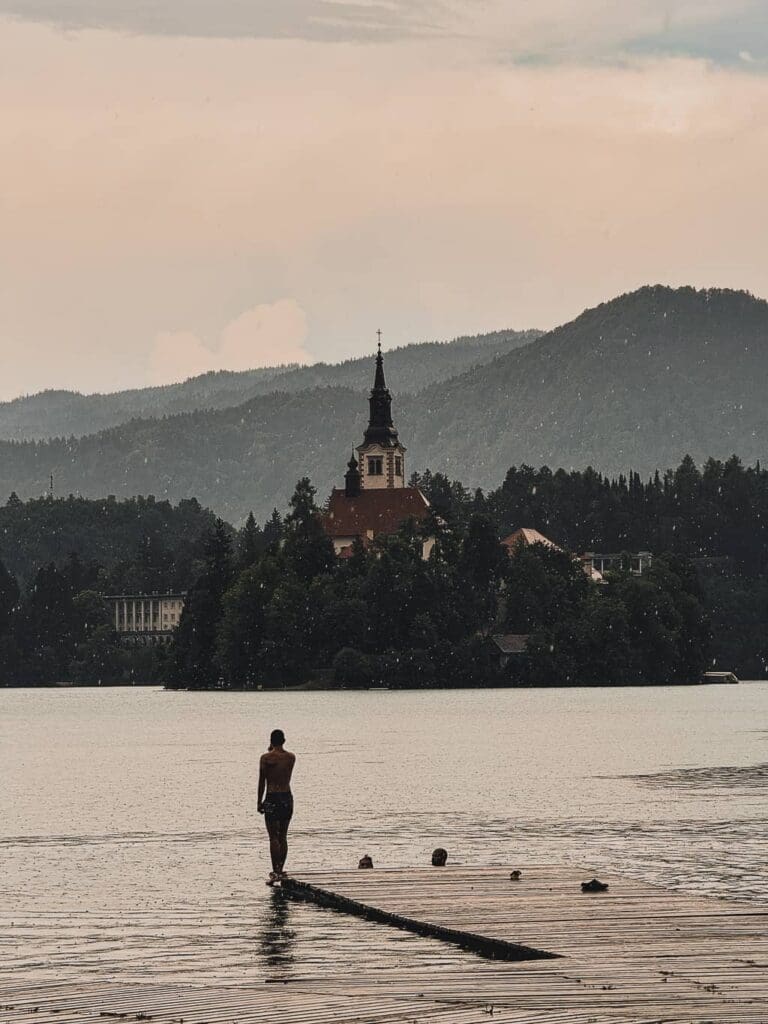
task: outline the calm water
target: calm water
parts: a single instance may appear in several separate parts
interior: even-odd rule
[[[296,805],[288,867],[299,876],[303,867],[353,867],[365,852],[380,866],[426,864],[435,845],[447,847],[451,862],[518,866],[540,861],[583,864],[586,874],[620,872],[693,891],[751,899],[768,897],[765,837],[768,824],[768,683],[717,687],[491,691],[234,694],[190,694],[144,689],[0,690],[0,984],[10,978],[181,978],[202,982],[317,977],[344,958],[394,963],[403,956],[448,968],[467,953],[308,907],[287,904],[262,885],[269,865],[261,818],[254,813],[257,764],[270,728],[281,726],[298,758],[294,782]]]

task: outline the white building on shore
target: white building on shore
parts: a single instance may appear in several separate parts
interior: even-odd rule
[[[179,622],[184,604],[186,592],[164,594],[130,594],[108,595],[105,600],[111,605],[115,630],[125,639],[148,644],[168,641]]]

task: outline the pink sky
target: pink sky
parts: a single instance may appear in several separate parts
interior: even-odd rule
[[[443,31],[403,29],[339,31],[339,38],[260,38],[252,32],[187,37],[138,25],[77,29],[0,17],[0,289],[1,399],[51,386],[101,391],[169,381],[207,370],[315,359],[336,360],[371,349],[379,326],[388,345],[508,327],[552,327],[604,299],[646,283],[733,286],[768,296],[766,181],[768,177],[768,80],[746,49],[731,63],[703,53],[625,52],[628,27],[619,4],[583,3],[581,25],[567,24],[567,5],[547,0],[540,19],[508,17],[514,5],[487,3],[481,17]],[[631,37],[643,40],[669,6],[692,38],[722,15],[723,4],[635,4]],[[507,60],[505,38],[554,59]]]

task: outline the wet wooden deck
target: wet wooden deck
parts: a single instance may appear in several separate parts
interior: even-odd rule
[[[477,939],[495,940],[487,947],[497,955],[513,957],[519,949],[555,955],[540,959],[491,959],[467,953],[458,969],[402,965],[395,970],[360,972],[353,963],[339,963],[323,978],[296,978],[288,984],[221,986],[159,983],[115,984],[98,981],[31,987],[21,978],[0,990],[0,1021],[4,1022],[152,1020],[161,1024],[264,1024],[268,1022],[362,1024],[699,1024],[768,1024],[768,906],[691,896],[608,875],[609,892],[587,896],[579,888],[586,875],[567,867],[522,867],[522,880],[511,882],[508,868],[460,868],[303,873],[288,889],[290,895],[361,914],[387,928],[386,921],[425,934],[447,929],[446,939],[472,948]]]

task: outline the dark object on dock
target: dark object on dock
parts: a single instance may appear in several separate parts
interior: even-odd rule
[[[371,857],[366,855],[359,860],[358,867],[360,869],[373,869],[374,865]]]
[[[521,872],[518,868],[510,872],[510,880],[515,881],[519,881],[521,878]]]
[[[607,883],[604,883],[595,878],[587,882],[581,882],[581,889],[583,893],[599,893],[606,892],[609,887]]]
[[[440,867],[445,866],[448,856],[447,851],[443,848],[437,848],[432,852],[431,862],[433,866]]]
[[[288,896],[371,921],[388,925],[423,936],[434,938],[457,945],[489,959],[511,961],[560,959],[560,955],[496,938],[450,928],[400,915],[350,899],[333,892],[291,878],[283,881],[282,892]]]

